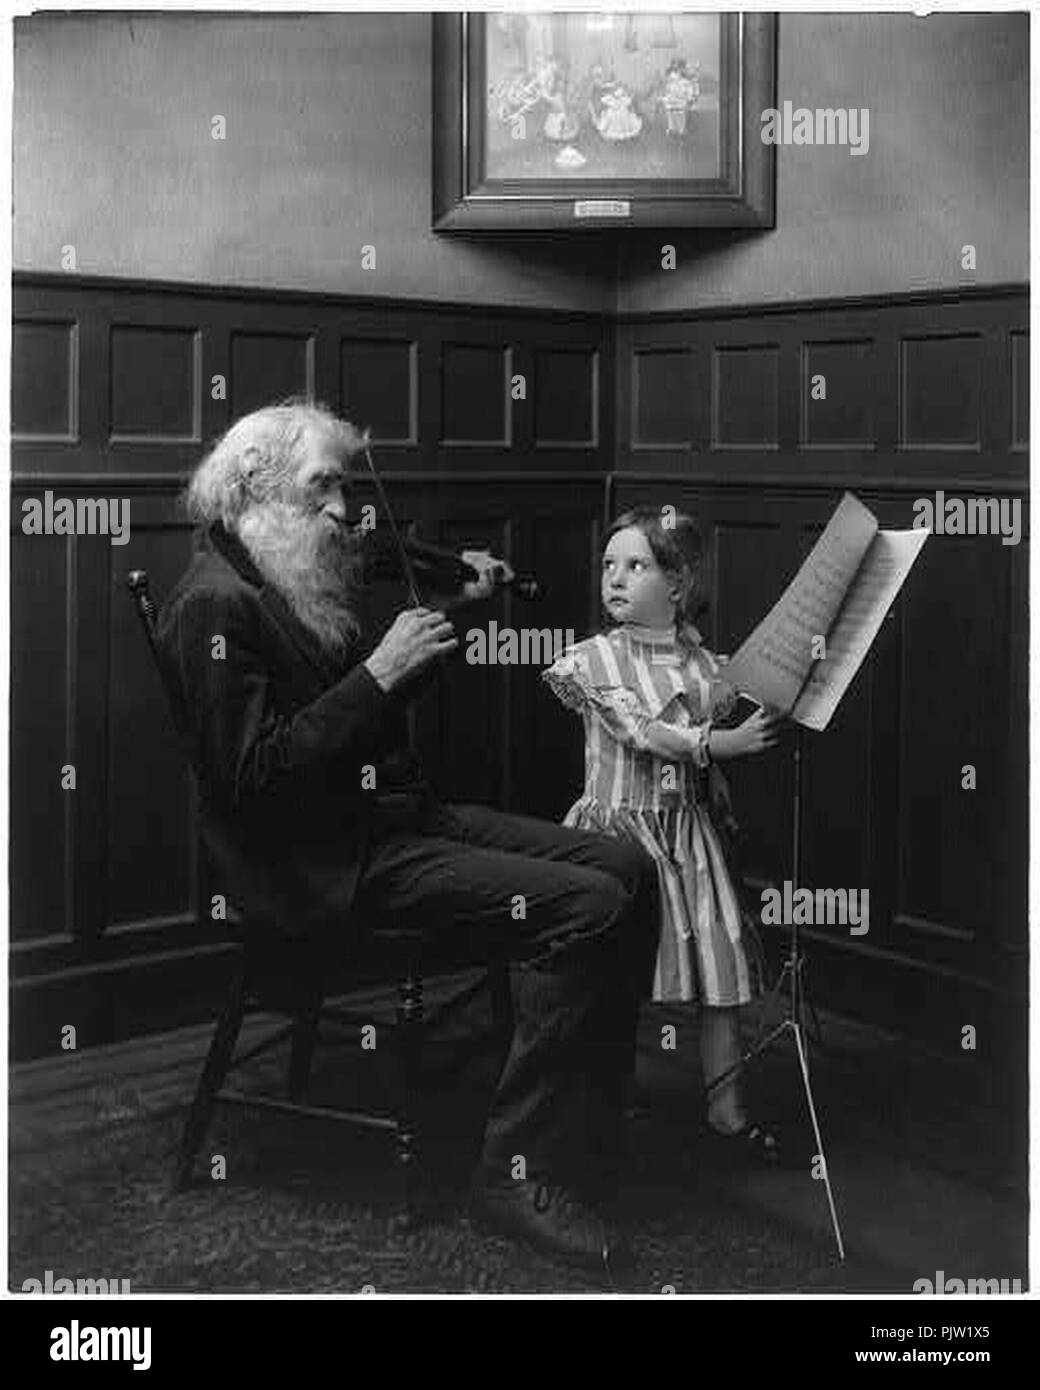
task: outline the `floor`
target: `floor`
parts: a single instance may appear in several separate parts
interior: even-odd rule
[[[813,1088],[845,1250],[840,1260],[823,1184],[809,1166],[815,1149],[797,1058],[788,1032],[752,1066],[747,1086],[757,1111],[777,1118],[806,1157],[803,1166],[781,1172],[719,1168],[702,1154],[696,1019],[687,1009],[651,1005],[643,1013],[638,1064],[638,1101],[630,1127],[634,1154],[630,1222],[657,1232],[647,1247],[646,1281],[674,1279],[688,1288],[724,1287],[735,1291],[869,1289],[910,1293],[921,1278],[1020,1279],[1027,1288],[1024,1082],[997,1074],[970,1052],[930,1050],[859,1023],[823,1014],[823,1047],[809,1045]],[[12,1282],[41,1266],[64,1271],[62,1232],[73,1220],[84,1228],[82,1250],[104,1250],[107,1223],[118,1220],[119,1192],[98,1199],[98,1163],[87,1178],[75,1168],[76,1146],[111,1145],[100,1165],[129,1165],[112,1188],[135,1178],[130,1137],[142,1122],[159,1124],[145,1146],[155,1186],[209,1041],[208,1026],[16,1067],[11,1076]],[[435,1067],[444,1083],[439,1147],[457,1161],[480,1133],[474,1099],[488,1083],[487,1049],[473,1046],[472,1030],[486,1025],[484,1006],[467,975],[431,985],[427,1008],[438,1040]],[[264,1204],[264,1190],[309,1144],[329,1152],[331,1129],[320,1121],[274,1120],[284,1152],[256,1157],[254,1136],[272,1133],[270,1117],[251,1118],[249,1176],[238,1197]],[[314,1078],[314,1099],[341,1104],[372,1055],[356,1049],[322,1054]],[[344,1159],[322,1175],[322,1202],[369,1181],[343,1148]],[[445,1279],[443,1288],[510,1290],[529,1276],[512,1269],[474,1281]],[[376,990],[352,1001],[382,1027],[393,1000]],[[401,1288],[440,1288],[433,1266],[419,1277],[413,1260]],[[284,1060],[277,1058],[278,1072],[260,1063],[246,1084],[262,1089],[277,1082]],[[188,1248],[179,1277],[182,1287],[213,1287],[193,1266]],[[685,1230],[683,1253],[668,1252],[668,1211]],[[241,1287],[272,1287],[290,1276],[258,1270]],[[340,1224],[367,1221],[384,1198],[374,1195],[363,1217],[338,1207]],[[749,1037],[782,1017],[775,1006],[750,1022]],[[250,1039],[263,1037],[272,1020],[258,1016],[247,1025]],[[549,1272],[530,1275],[533,1289],[556,1289]],[[383,1247],[373,1224],[366,1257],[370,1262]],[[676,1028],[676,1048],[661,1048],[662,1026]],[[69,1206],[63,1221],[41,1209],[57,1200]],[[250,1249],[250,1221],[244,1215],[237,1247]],[[310,1204],[305,1217],[321,1229],[320,1205]],[[322,1137],[303,1139],[296,1127],[316,1125]],[[479,1262],[479,1232],[463,1261]],[[307,1173],[286,1180],[298,1197]],[[303,1273],[287,1287],[312,1287]],[[286,1230],[302,1218],[285,1213]]]

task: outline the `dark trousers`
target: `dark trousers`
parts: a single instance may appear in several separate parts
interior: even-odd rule
[[[421,925],[433,940],[466,945],[476,960],[504,952],[509,960],[515,1026],[487,1120],[482,1165],[491,1179],[510,1179],[521,1156],[528,1176],[550,1172],[582,1180],[618,1141],[623,1104],[633,1068],[639,1004],[649,994],[658,927],[656,874],[643,851],[613,839],[482,807],[433,805],[418,813],[382,817],[359,886],[359,904],[368,920]]]

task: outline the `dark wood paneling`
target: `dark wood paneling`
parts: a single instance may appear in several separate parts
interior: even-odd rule
[[[619,471],[686,473],[692,451],[701,480],[828,486],[917,487],[917,479],[958,479],[979,485],[999,477],[1023,482],[1028,415],[1028,296],[1009,290],[926,297],[914,296],[842,305],[775,306],[756,314],[749,309],[654,316],[644,322],[629,316],[619,324],[617,338]],[[814,403],[809,396],[811,375],[819,370],[827,377],[827,401]],[[916,455],[912,474],[907,471],[909,453]],[[656,363],[658,353],[675,354]]]
[[[598,354],[583,350],[540,349],[535,352],[534,401],[535,443],[537,447],[594,448],[597,443],[599,376]]]
[[[109,539],[97,535],[71,538],[69,545],[74,587],[72,636],[67,677],[72,694],[70,713],[71,749],[77,772],[77,789],[73,802],[69,837],[74,940],[78,949],[89,952],[105,932],[108,921],[108,865],[111,848],[106,832],[108,785],[106,775],[107,744],[104,733],[108,709],[111,611],[108,579],[111,547]]]
[[[907,338],[902,342],[901,418],[901,444],[904,449],[977,449],[981,447],[982,339],[977,334]]]
[[[53,322],[31,319],[15,319],[12,334],[11,427],[13,435],[68,440],[74,439],[78,431],[77,409],[79,362],[77,326],[75,322]]]
[[[69,663],[70,623],[76,620],[71,601],[70,547],[64,537],[22,535],[20,497],[12,498],[11,577],[11,654],[9,771],[10,819],[10,924],[13,943],[71,931],[70,869],[66,861],[74,793],[61,788],[61,767],[71,759]]]
[[[21,275],[16,280],[17,322],[43,326],[44,342],[17,334],[14,341],[15,421],[25,426],[15,461],[19,471],[39,475],[182,475],[198,462],[198,442],[216,437],[238,414],[293,394],[310,394],[373,429],[384,470],[487,472],[585,470],[593,477],[609,471],[614,447],[614,357],[612,324],[601,316],[543,311],[510,311],[319,296],[138,285],[71,276]],[[526,399],[512,401],[511,377],[525,377]],[[122,350],[113,381],[112,335]],[[192,340],[194,376],[189,380],[186,345]],[[145,350],[139,361],[132,350],[139,341]]]
[[[1029,335],[1023,332],[1015,332],[1009,336],[1011,352],[1011,440],[1013,449],[1028,449],[1029,429]]]
[[[642,347],[633,352],[631,380],[633,434],[630,447],[644,449],[664,446],[685,451],[692,446],[696,425],[696,375],[694,354],[686,348]]]
[[[896,926],[923,934],[957,933],[968,947],[990,934],[995,903],[991,876],[999,827],[998,806],[1006,794],[1008,763],[1005,744],[1009,713],[1010,552],[997,537],[932,536],[905,592],[900,701],[900,761],[902,786],[898,809],[900,864],[896,901]],[[978,780],[976,790],[962,789],[962,767],[973,765]]]
[[[111,383],[110,437],[114,440],[198,440],[200,424],[201,337],[197,330],[113,325],[111,330],[109,379]]]
[[[546,592],[544,601],[536,603],[511,602],[512,625],[557,629],[565,639],[569,629],[580,640],[596,628],[599,617],[599,512],[602,490],[570,488],[566,499],[561,498],[539,515],[528,518],[523,529],[524,553]],[[519,667],[514,670],[511,706],[513,729],[512,767],[513,804],[524,812],[559,820],[580,794],[584,781],[583,737],[581,720],[564,708],[545,686],[539,668]]]
[[[511,395],[512,355],[508,348],[500,345],[478,345],[447,343],[442,347],[442,444],[508,448],[511,442]]]
[[[714,449],[753,448],[770,449],[778,447],[779,409],[778,405],[779,373],[778,348],[773,345],[742,345],[716,349],[713,372],[713,406],[712,441]]]
[[[363,426],[370,427],[375,441],[411,446],[418,442],[419,416],[418,393],[418,346],[415,342],[343,338],[340,347],[340,400],[343,413]]]
[[[230,389],[231,411],[233,418],[291,395],[314,395],[314,350],[312,337],[267,333],[233,333],[231,337],[231,378]]]
[[[482,630],[487,634],[492,621],[500,628],[509,621],[501,597],[486,604],[464,606],[453,615],[461,646],[437,680],[432,699],[423,703],[420,713],[421,745],[432,783],[446,799],[502,805],[509,800],[507,783],[510,695],[513,668],[469,663],[466,656],[470,633]],[[462,549],[474,543],[484,544],[498,555],[512,551],[511,522],[503,507],[490,505],[480,489],[475,496],[457,497],[449,515],[441,513],[434,524],[424,523],[422,531],[447,547]]]
[[[803,448],[847,448],[871,451],[875,446],[874,412],[877,388],[875,377],[875,345],[869,341],[848,342],[806,342],[803,346],[802,422],[801,441]],[[822,398],[814,398],[813,390],[825,392]],[[814,380],[821,376],[824,381],[814,388]]]

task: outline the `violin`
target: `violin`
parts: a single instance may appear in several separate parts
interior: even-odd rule
[[[403,577],[408,587],[410,600],[415,607],[426,606],[422,596],[423,590],[442,596],[461,593],[466,584],[479,582],[481,573],[459,553],[401,535],[373,461],[367,444],[363,452],[389,527],[389,537],[385,528],[361,532],[366,576],[372,579]],[[542,598],[543,590],[534,575],[511,573],[507,576],[494,574],[495,588],[508,588],[523,600],[532,601]]]

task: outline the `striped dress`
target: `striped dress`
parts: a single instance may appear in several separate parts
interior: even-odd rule
[[[698,633],[687,628],[693,652],[679,648],[675,632],[622,626],[574,645],[542,675],[561,702],[581,713],[585,730],[585,789],[564,820],[568,826],[610,834],[640,844],[657,864],[663,918],[652,993],[655,1000],[697,1000],[708,1006],[734,1006],[748,1002],[754,991],[746,946],[754,953],[754,943],[742,941],[741,909],[706,805],[705,750],[709,718],[724,711],[733,694],[721,678],[719,661],[701,646]],[[685,735],[690,753],[681,759],[665,751],[660,740],[662,724]]]

